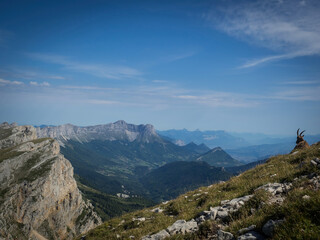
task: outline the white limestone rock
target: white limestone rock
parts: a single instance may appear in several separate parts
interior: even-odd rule
[[[0,190],[3,194],[0,197],[0,238],[13,239],[20,232],[18,239],[34,239],[37,235],[48,238],[49,234],[53,235],[53,239],[70,239],[77,235],[84,233],[101,223],[101,220],[94,211],[92,205],[84,201],[73,176],[73,168],[68,160],[67,161],[59,151],[59,145],[54,139],[36,139],[35,129],[30,126],[15,126],[2,124],[0,128],[0,143],[2,150],[11,153],[0,162]]]

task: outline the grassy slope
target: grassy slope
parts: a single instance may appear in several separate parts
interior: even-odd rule
[[[166,210],[162,213],[154,213],[147,209],[136,211],[108,221],[86,234],[86,240],[95,239],[118,239],[117,234],[121,236],[121,239],[128,239],[132,235],[137,239],[145,235],[157,232],[167,227],[179,219],[189,220],[197,216],[201,211],[206,210],[211,206],[219,206],[221,200],[230,199],[254,193],[254,189],[269,182],[291,182],[295,178],[313,172],[320,174],[319,169],[310,165],[310,160],[316,157],[320,157],[320,144],[312,146],[310,149],[302,151],[294,155],[280,155],[269,159],[267,163],[260,165],[237,176],[224,183],[215,184],[208,187],[203,187],[195,191],[190,192],[181,196],[165,205],[158,205]],[[257,192],[252,200],[247,203],[243,209],[233,216],[229,223],[229,230],[235,234],[240,228],[248,226],[252,224],[256,224],[259,230],[266,221],[271,218],[286,218],[285,224],[278,228],[275,239],[316,239],[320,234],[320,225],[318,217],[320,213],[320,200],[319,191],[314,191],[307,183],[307,179],[297,181],[294,185],[294,189],[290,191],[284,204],[276,207],[265,204],[252,215],[248,209],[260,205],[260,201],[265,201],[266,195],[262,192]],[[208,222],[197,235],[174,236],[170,239],[205,239],[206,232],[213,228],[214,224]],[[143,217],[150,218],[138,225],[137,221],[132,221],[132,217]],[[306,194],[312,198],[308,201],[302,201],[302,197]],[[199,192],[201,196],[192,196]],[[300,162],[306,163],[299,167]],[[208,195],[203,193],[208,191]]]
[[[177,161],[172,163],[169,163],[161,167],[156,169],[142,177],[140,180],[144,187],[150,191],[150,197],[156,201],[156,202],[160,202],[165,200],[172,199],[188,191],[196,189],[201,186],[207,185],[221,181],[229,179],[232,175],[231,173],[227,172],[220,168],[210,166],[208,163],[200,161],[195,162],[195,161],[188,162],[184,161]]]
[[[104,193],[85,185],[80,182],[78,176],[76,176],[77,182],[78,187],[83,194],[86,199],[90,199],[91,202],[95,208],[95,210],[102,219],[104,221],[109,219],[113,217],[119,216],[132,211],[140,209],[145,208],[152,205],[152,201],[140,197],[136,197],[125,199]]]

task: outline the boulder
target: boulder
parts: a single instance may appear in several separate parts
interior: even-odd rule
[[[275,227],[284,222],[284,220],[270,220],[265,224],[264,225],[262,229],[263,232],[266,236],[271,237],[273,236]]]
[[[162,211],[164,210],[159,207],[152,209],[151,212],[159,213],[164,212]]]
[[[255,231],[251,231],[247,233],[238,237],[238,240],[265,240],[266,238],[261,234]]]
[[[218,230],[217,237],[218,240],[233,240],[234,238],[233,234],[229,232],[221,231],[223,230]]]
[[[184,220],[178,220],[173,224],[167,228],[167,232],[171,235],[178,234],[183,234],[197,231],[198,230],[198,226],[196,221],[193,219],[187,222]]]
[[[217,214],[217,218],[219,218],[223,220],[227,218],[228,216],[228,211],[224,210],[222,210],[222,209],[218,211]]]
[[[256,225],[252,225],[246,228],[243,228],[238,231],[239,235],[241,235],[253,230],[256,228]]]
[[[171,236],[169,234],[166,230],[161,230],[161,231],[157,233],[150,236],[146,236],[141,238],[141,240],[161,240]]]

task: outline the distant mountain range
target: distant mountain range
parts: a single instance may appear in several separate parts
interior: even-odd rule
[[[37,127],[37,131],[38,137],[48,137],[55,138],[63,146],[66,141],[72,140],[80,142],[89,142],[93,140],[112,141],[118,140],[131,142],[135,141],[148,143],[150,142],[161,141],[161,139],[156,132],[153,126],[149,124],[145,125],[139,125],[129,124],[122,120],[119,120],[118,122],[101,125],[82,127],[76,126],[71,124],[67,124],[58,126],[53,126]]]
[[[218,147],[222,147],[223,149],[230,148],[237,148],[251,145],[247,141],[240,137],[233,136],[225,131],[217,130],[219,131],[203,131],[197,130],[193,131],[189,131],[185,129],[180,130],[170,129],[172,130],[160,131],[156,132],[161,136],[167,137],[169,139],[173,142],[180,145],[187,144],[191,142],[198,144],[205,144],[211,148]]]
[[[259,144],[265,135],[244,134],[249,140],[231,134],[224,131],[198,131],[178,130],[158,131],[151,125],[134,125],[121,120],[116,122],[102,125],[81,127],[69,124],[58,126],[45,126],[37,127],[38,137],[51,137],[57,139],[61,146],[61,151],[74,167],[75,173],[79,175],[79,181],[87,186],[105,193],[114,195],[123,194],[130,196],[142,196],[156,201],[176,196],[177,193],[187,189],[189,190],[200,184],[221,180],[229,177],[233,174],[238,173],[255,165],[255,163],[246,165],[243,164],[263,159],[272,155],[288,153],[293,147],[295,139],[276,139],[282,143],[250,146],[252,139],[259,139]],[[214,168],[217,177],[198,180],[191,174],[182,175],[190,180],[183,183],[175,180],[178,185],[172,188],[168,185],[162,196],[155,194],[157,187],[157,180],[161,185],[160,179],[170,179],[172,173],[167,169],[173,167],[172,171],[183,172],[192,166],[196,169],[204,169],[205,164]],[[218,167],[225,167],[225,172],[218,172]],[[206,177],[207,171],[203,171],[202,175]],[[210,150],[210,146],[216,147]],[[176,165],[175,162],[183,162]]]
[[[289,153],[295,145],[296,136],[289,137],[275,136],[257,133],[238,133],[222,131],[202,131],[198,130],[194,131],[189,131],[185,129],[179,130],[171,129],[173,130],[160,131],[156,131],[162,136],[176,144],[181,145],[187,144],[191,142],[198,144],[204,143],[211,148],[220,147],[224,149],[229,154],[234,158],[243,162],[251,162],[267,158],[276,155]],[[310,144],[320,141],[320,134],[314,135],[306,135],[305,138]]]
[[[233,158],[220,148],[217,148],[212,150],[204,144],[198,144],[191,142],[183,146],[177,145],[168,140],[168,137],[163,137],[157,133],[152,125],[137,125],[129,124],[124,121],[116,121],[118,122],[101,125],[85,127],[80,127],[69,124],[58,126],[43,126],[37,128],[37,133],[39,137],[52,137],[58,140],[61,146],[61,151],[72,164],[81,183],[105,193],[114,195],[119,194],[125,194],[129,196],[143,196],[155,200],[164,199],[175,196],[183,190],[190,189],[200,186],[199,184],[203,184],[210,183],[228,178],[231,174],[215,167],[238,166],[242,164]],[[187,181],[176,181],[177,185],[173,188],[168,188],[162,196],[155,195],[154,186],[151,182],[157,182],[158,176],[157,174],[160,170],[163,179],[170,179],[170,175],[169,171],[161,171],[161,166],[165,169],[173,167],[172,171],[182,172],[192,165],[200,175],[207,176],[207,169],[212,173],[210,178],[204,177],[201,182],[188,173],[184,178],[190,179]],[[204,165],[208,167],[202,174],[199,169],[205,169]],[[176,165],[171,164],[179,161],[185,162]]]

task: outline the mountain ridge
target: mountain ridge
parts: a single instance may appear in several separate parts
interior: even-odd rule
[[[101,223],[101,219],[95,213],[92,206],[89,202],[84,201],[73,176],[73,168],[69,161],[60,153],[60,146],[56,140],[48,138],[37,138],[35,128],[31,126],[17,126],[13,124],[4,123],[0,125],[0,194],[0,236],[6,239],[38,239],[38,236],[53,239],[71,239],[79,234],[87,232],[88,230]]]
[[[37,127],[37,133],[38,137],[49,137],[57,139],[61,146],[63,146],[67,140],[72,140],[80,142],[89,142],[93,140],[107,140],[111,141],[118,140],[125,140],[131,142],[136,141],[143,142],[147,143],[157,141],[163,141],[156,132],[154,126],[150,124],[145,124],[136,125],[127,123],[123,120],[120,120],[113,123],[104,124],[92,126],[81,127],[71,124],[67,124],[56,126]]]
[[[195,159],[195,161],[204,161],[211,165],[211,166],[222,167],[226,167],[237,166],[242,165],[241,162],[233,158],[226,152],[220,147],[216,147],[203,154]]]

